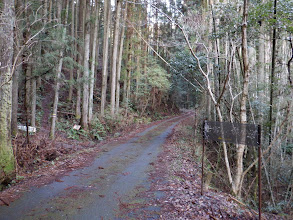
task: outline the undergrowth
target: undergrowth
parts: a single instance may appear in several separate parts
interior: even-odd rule
[[[205,174],[204,179],[204,186],[205,190],[209,190],[208,189],[216,191],[221,192],[231,193],[231,188],[226,176],[225,166],[222,161],[223,153],[220,146],[214,143],[206,143],[206,148],[205,152],[204,165]],[[198,131],[196,137],[194,130],[194,121],[190,120],[183,125],[185,126],[180,126],[175,133],[176,137],[173,144],[176,146],[176,150],[178,153],[178,161],[173,161],[173,166],[174,170],[179,170],[185,165],[180,163],[182,157],[188,158],[192,161],[199,165],[201,164],[202,154],[201,132],[200,125],[197,128]],[[283,201],[278,202],[273,206],[269,200],[263,200],[263,211],[264,211],[282,216],[282,215],[290,218],[292,215],[292,211],[288,210],[289,205]],[[242,200],[249,208],[253,209],[257,209],[257,203],[254,201],[257,201],[258,197],[252,197],[250,194],[243,196]],[[265,188],[265,184],[263,184],[263,193],[267,192]],[[243,190],[246,192],[246,188]],[[231,158],[228,159],[232,160]]]
[[[153,121],[162,119],[166,117],[166,114],[165,116],[159,113],[141,115],[137,112],[133,110],[126,110],[125,108],[121,108],[118,114],[114,117],[111,116],[109,111],[106,111],[104,117],[100,117],[97,113],[93,118],[88,130],[83,130],[82,128],[78,129],[74,129],[74,125],[78,125],[80,123],[75,120],[69,120],[65,118],[60,118],[57,124],[57,130],[65,133],[68,138],[76,140],[82,140],[86,139],[91,140],[96,140],[100,141],[105,139],[108,136],[113,136],[117,137],[121,135],[120,133],[127,127],[135,125],[143,124],[147,124]]]

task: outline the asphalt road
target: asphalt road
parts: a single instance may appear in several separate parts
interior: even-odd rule
[[[47,185],[37,188],[32,188],[19,199],[7,206],[0,207],[0,220],[29,219],[88,219],[121,219],[126,218],[120,215],[120,205],[124,203],[132,194],[135,195],[136,191],[142,187],[146,189],[150,187],[149,173],[153,170],[152,164],[155,162],[163,144],[175,125],[188,115],[185,115],[162,121],[160,124],[153,126],[138,134],[133,138],[123,143],[112,143],[104,145],[92,164],[87,167],[73,171],[59,180]],[[132,213],[127,213],[130,217]]]

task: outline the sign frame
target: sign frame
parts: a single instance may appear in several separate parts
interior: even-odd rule
[[[262,206],[262,197],[261,190],[262,192],[261,177],[261,166],[262,162],[261,145],[261,125],[255,125],[257,129],[257,142],[253,145],[258,146],[258,201],[259,205],[258,206],[259,216],[259,220],[261,220],[262,210],[261,212]],[[203,184],[204,186],[203,180],[204,182],[204,164],[205,148],[205,144],[206,140],[209,140],[206,134],[206,129],[208,121],[206,120],[204,120],[202,128],[202,159],[201,164],[202,162],[202,166],[201,173],[202,171],[201,186],[201,195],[205,194],[204,193]],[[225,142],[226,142],[225,139],[223,138],[224,139],[218,141]],[[214,123],[223,123],[221,122],[211,122]],[[234,138],[230,138],[229,140],[236,139]],[[245,124],[238,124],[240,125],[244,125],[245,127]],[[228,122],[224,122],[227,124],[229,124]],[[233,123],[230,123],[232,125],[233,127]],[[228,142],[232,142],[230,141],[226,141]]]

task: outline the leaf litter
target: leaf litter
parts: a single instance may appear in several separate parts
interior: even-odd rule
[[[120,212],[124,215],[126,219],[164,219],[169,220],[176,219],[236,219],[251,220],[258,219],[258,212],[246,206],[241,205],[242,203],[228,194],[212,189],[205,190],[204,194],[201,196],[201,166],[191,156],[190,150],[182,149],[180,141],[183,135],[182,131],[194,121],[188,118],[175,127],[172,133],[163,147],[162,151],[158,157],[157,161],[152,165],[154,169],[150,174],[151,188],[136,195],[135,198],[145,198],[144,202],[136,205],[135,207],[129,205],[121,207]],[[267,220],[278,219],[285,219],[281,217],[273,214],[263,213],[262,218]],[[164,194],[163,195],[158,196],[159,191]]]

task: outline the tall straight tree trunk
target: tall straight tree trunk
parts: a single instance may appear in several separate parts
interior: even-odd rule
[[[37,89],[37,78],[33,73],[33,66],[31,63],[31,78],[29,79],[30,89],[30,93],[29,95],[31,103],[30,104],[30,114],[31,112],[30,119],[30,125],[34,127],[36,126],[36,115]],[[41,52],[37,50],[39,49],[33,48],[32,51],[32,58],[31,56],[32,63],[34,63],[38,61],[36,54],[39,52]],[[41,46],[40,44],[39,46]]]
[[[92,54],[91,69],[90,78],[90,82],[89,101],[89,123],[91,123],[93,114],[93,94],[95,82],[95,74],[96,68],[95,70],[96,64],[97,45],[98,38],[99,24],[99,19],[100,3],[96,0],[95,3],[95,21],[93,37]]]
[[[127,97],[126,99],[127,91],[126,93],[127,87],[127,82],[126,73],[124,73],[123,79],[124,77],[123,84],[123,93],[122,97],[123,99],[123,103],[124,107],[126,107],[127,101]],[[128,45],[128,42],[127,43]]]
[[[99,43],[103,41],[101,40],[100,39],[99,35],[100,30],[101,22],[103,19],[102,20],[103,13],[101,13],[101,10],[102,4],[100,4],[99,9],[99,16],[98,29],[98,33],[97,37],[98,37],[97,41],[96,50],[96,62],[97,66],[99,66],[100,52],[101,43]],[[95,78],[95,79],[97,79],[97,70],[96,69]],[[95,84],[96,87],[98,83],[98,81],[96,80]]]
[[[78,63],[81,67],[83,64],[83,58],[82,54],[84,54],[84,49],[82,45],[82,42],[84,42],[84,27],[85,5],[86,1],[84,0],[79,0],[79,13],[78,17],[79,17],[78,31],[79,37],[78,52]],[[76,119],[80,119],[81,115],[81,76],[80,78],[81,71],[79,67],[77,70],[77,95],[76,100],[77,98],[76,105]]]
[[[73,40],[75,36],[75,5],[76,4],[75,1],[72,0],[71,3],[71,36]],[[70,70],[70,81],[69,86],[68,101],[70,102],[72,101],[73,89],[74,74],[74,70],[72,67]],[[74,56],[75,50],[75,42],[73,45],[74,52],[71,55],[74,60],[75,54]]]
[[[31,91],[30,93],[31,84],[30,86],[31,78],[31,66],[30,59],[31,51],[29,51],[27,47],[26,49],[22,54],[23,59],[22,66],[25,80],[24,84],[24,105],[25,121],[27,128],[27,134],[26,136],[27,140],[27,144],[29,144],[29,139],[28,130],[30,110],[29,105],[30,107],[30,99]],[[23,32],[23,36],[24,44],[25,44],[29,41],[30,37],[30,26],[28,6],[28,1],[26,0],[24,2],[24,19],[26,22],[25,28]]]
[[[258,95],[261,102],[265,103],[266,92],[265,87],[264,85],[266,84],[265,75],[265,38],[264,23],[265,22],[261,21],[260,26],[259,42],[258,51],[258,87],[259,95]],[[263,116],[264,115],[261,115],[261,119]]]
[[[115,103],[116,85],[116,80],[117,72],[116,74],[117,66],[118,48],[119,39],[119,35],[120,31],[119,32],[120,21],[121,3],[122,5],[121,0],[117,0],[116,3],[116,14],[115,16],[116,20],[114,30],[113,48],[112,61],[112,68],[111,87],[111,100],[110,104],[111,108],[111,116],[114,117],[115,113]]]
[[[276,49],[276,35],[277,35],[276,31],[276,27],[274,24],[273,33],[272,52],[272,61],[270,82],[270,98],[269,121],[269,144],[271,143],[272,139],[272,134],[273,116],[273,100],[274,90],[275,72],[275,67]],[[274,0],[274,18],[276,21],[277,7],[277,0]],[[270,164],[268,165],[270,166]],[[268,168],[270,169],[270,167]]]
[[[137,55],[136,62],[136,69],[137,67],[136,74],[136,87],[135,98],[135,102],[137,102],[139,90],[140,80],[141,74],[140,70],[141,72],[140,63],[140,55]],[[140,50],[139,48],[138,50]]]
[[[18,28],[16,28],[14,30],[14,40],[15,38],[14,47],[14,57],[13,61],[15,65],[15,70],[13,74],[12,83],[12,115],[11,128],[11,132],[13,136],[16,136],[18,132],[17,124],[18,114],[17,116],[18,110],[18,83],[19,77],[21,70],[21,65],[19,65],[21,61],[20,56],[21,58],[21,54],[19,54],[18,58],[16,58],[18,53],[20,52],[19,49],[21,46],[21,42],[22,42],[21,38],[21,34]],[[21,0],[17,0],[15,3],[15,10],[17,11],[21,8],[21,4],[22,4]],[[16,20],[16,27],[18,27],[19,24]]]
[[[124,83],[125,85],[125,92],[124,101],[126,108],[127,110],[128,108],[128,107],[130,99],[131,79],[131,73],[132,65],[131,67],[132,53],[132,38],[133,30],[130,26],[129,28],[128,26],[126,35],[127,43],[127,50],[126,69],[126,75]],[[131,22],[133,5],[129,5],[128,9],[127,10],[127,20]]]
[[[25,81],[25,103],[26,117],[28,118],[30,115],[30,110],[29,112],[31,105],[31,84],[32,72],[31,57],[26,57],[27,60],[25,66],[26,64],[26,68],[24,69],[25,77],[26,78]],[[31,124],[29,123],[31,122],[27,121],[28,124]],[[28,50],[27,53],[29,53]]]
[[[129,44],[129,49],[127,61],[127,66],[126,73],[127,71],[126,80],[126,85],[127,83],[126,90],[126,107],[128,110],[128,107],[130,100],[131,82],[131,70],[132,68],[130,62],[131,64],[132,58],[132,42],[130,39]]]
[[[75,41],[74,47],[76,51],[75,53],[74,60],[78,65],[78,57],[79,45],[78,41],[79,37],[79,15],[80,9],[79,11],[80,0],[76,0],[75,13],[75,35],[74,33]],[[79,69],[77,66],[74,76],[74,84],[73,93],[76,92],[76,96],[78,96],[78,94],[77,93],[81,91],[79,90],[78,92],[79,81],[79,77],[78,73]],[[75,118],[78,118],[78,112],[80,116],[80,102],[78,106],[77,100],[78,101],[80,101],[80,99],[76,98],[75,109]]]
[[[52,117],[50,133],[51,140],[55,138],[55,131],[57,116],[58,104],[59,100],[59,96],[60,80],[63,62],[64,49],[62,45],[62,48],[60,49],[59,56],[60,59],[58,65],[56,69],[55,82],[55,90],[53,106]],[[65,17],[64,26],[60,26],[60,28],[63,32],[62,33],[62,42],[64,42],[66,37],[66,28],[68,16],[69,4],[69,0],[66,0],[66,13]],[[62,22],[61,16],[62,8],[62,3],[63,2],[59,1],[57,3],[57,13],[58,23],[61,24]]]
[[[110,24],[111,14],[111,6],[109,1],[105,1],[104,4],[104,31],[103,50],[103,56],[102,75],[102,86],[101,105],[101,116],[104,116],[105,112],[106,98],[107,85],[108,73],[108,63],[109,43]]]
[[[137,100],[139,91],[140,84],[141,72],[140,64],[141,50],[141,44],[140,40],[137,44],[137,50],[138,52],[136,56],[136,87],[135,97],[135,101],[137,104]],[[142,10],[140,6],[139,9],[138,7],[139,13],[138,20],[141,21]],[[138,29],[139,35],[141,35],[141,27],[140,23]],[[139,36],[138,37],[139,39]]]
[[[19,77],[21,70],[21,66],[19,66],[15,68],[15,71],[13,75],[12,82],[12,114],[11,129],[12,135],[15,136],[17,135],[18,131],[17,125],[18,121],[17,122],[18,116],[18,83]],[[15,64],[17,65],[20,63],[18,62]],[[16,52],[17,52],[17,50],[13,50]]]
[[[85,46],[84,53],[84,63],[83,82],[83,88],[82,107],[82,111],[81,124],[84,130],[88,130],[88,122],[89,92],[89,70],[90,72],[89,66],[90,46],[90,17],[91,13],[90,6],[90,0],[86,0],[86,9],[85,28],[85,38],[84,42]]]
[[[34,76],[31,80],[31,126],[35,127],[36,125],[36,108],[37,92],[37,81],[35,77]]]
[[[12,74],[13,44],[13,30],[15,17],[13,9],[14,9],[14,0],[2,0],[0,7],[0,48],[0,103],[0,169],[0,190],[2,182],[8,182],[14,177],[15,173],[14,158],[11,140],[11,115],[12,93],[12,84],[11,80]]]
[[[248,53],[247,38],[247,28],[248,6],[248,0],[244,0],[243,7],[242,29],[242,50],[243,72],[243,81],[242,96],[240,106],[240,123],[245,124],[247,123],[247,111],[246,106],[248,95],[249,78],[250,74],[249,65]],[[240,197],[241,197],[241,179],[243,172],[243,158],[244,150],[246,145],[242,144],[237,145],[236,162],[236,172],[234,182],[234,190],[233,188],[234,193]]]
[[[127,7],[128,3],[126,2],[123,16],[123,20],[124,24],[122,27],[122,31],[120,37],[119,53],[118,57],[117,70],[116,87],[116,100],[115,107],[116,113],[117,115],[119,111],[120,99],[120,82],[122,58],[123,52],[124,41],[126,17],[127,15]]]

